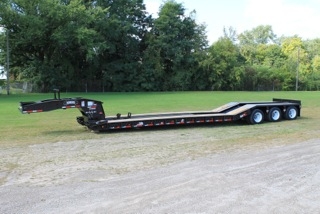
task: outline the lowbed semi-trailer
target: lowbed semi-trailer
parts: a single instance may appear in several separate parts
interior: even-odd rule
[[[206,111],[194,111],[140,114],[133,115],[130,112],[123,116],[119,113],[115,116],[110,116],[106,117],[101,101],[79,97],[71,98],[60,98],[60,94],[59,90],[54,90],[54,99],[49,99],[38,101],[24,102],[20,102],[19,110],[24,114],[43,112],[59,109],[78,108],[83,116],[77,117],[77,122],[91,130],[96,131],[103,131],[119,129],[129,129],[149,127],[197,124],[207,124],[238,121],[245,120],[250,124],[259,124],[265,121],[276,122],[284,119],[289,120],[293,120],[300,116],[301,108],[301,101],[289,99],[274,99],[271,101],[261,102],[263,101],[253,102],[231,102],[212,110]]]

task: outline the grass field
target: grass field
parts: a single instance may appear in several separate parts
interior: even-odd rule
[[[222,140],[228,140],[233,142],[242,141],[254,141],[255,138],[264,139],[273,139],[287,141],[301,139],[320,138],[320,92],[164,92],[162,93],[62,93],[60,97],[85,97],[103,101],[105,111],[107,115],[115,115],[119,113],[125,114],[130,111],[132,114],[156,112],[198,110],[209,110],[232,101],[268,101],[277,98],[297,99],[302,101],[302,112],[301,117],[294,121],[283,121],[279,123],[265,123],[253,126],[247,125],[217,125],[194,128],[216,136]],[[75,117],[81,115],[77,109],[59,110],[50,112],[24,115],[18,111],[19,101],[33,101],[52,98],[53,94],[15,94],[10,96],[4,95],[0,95],[0,131],[1,135],[0,142],[0,146],[6,146],[18,144],[23,144],[27,145],[37,143],[94,139],[107,137],[107,134],[98,134],[92,133],[81,126],[76,122]],[[143,133],[143,130],[137,131]]]

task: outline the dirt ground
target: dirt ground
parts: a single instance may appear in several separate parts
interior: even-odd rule
[[[320,213],[320,139],[315,139],[291,143],[280,141],[241,144],[221,142],[213,136],[209,136],[199,129],[140,131],[106,134],[100,139],[80,141],[22,145],[0,148],[0,213],[129,213],[292,213]]]

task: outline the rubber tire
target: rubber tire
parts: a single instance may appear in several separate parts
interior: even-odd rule
[[[298,115],[298,111],[296,107],[294,106],[289,106],[286,110],[286,111],[284,116],[286,120],[292,120],[296,119]]]
[[[264,120],[264,115],[263,111],[259,110],[261,109],[256,109],[254,110],[253,110],[251,114],[247,117],[247,122],[250,124],[259,124],[263,122]]]
[[[282,117],[282,113],[280,109],[278,107],[274,107],[272,108],[271,108],[267,115],[267,120],[271,122],[275,122],[280,121]]]

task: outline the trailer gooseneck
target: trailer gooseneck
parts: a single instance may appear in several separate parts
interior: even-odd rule
[[[83,116],[77,117],[77,122],[82,125],[87,127],[91,130],[98,131],[102,131],[118,129],[127,129],[147,127],[181,125],[194,124],[230,122],[241,120],[245,120],[250,124],[259,124],[266,120],[272,122],[280,121],[282,119],[293,120],[300,116],[301,108],[301,101],[297,100],[283,99],[273,99],[273,101],[263,102],[231,102],[215,109],[208,111],[195,111],[142,114],[133,115],[129,112],[125,117],[118,113],[116,116],[106,117],[101,101],[79,97],[73,98],[60,98],[60,94],[59,90],[54,90],[54,98],[38,101],[24,102],[20,102],[19,110],[24,114],[43,112],[59,109],[78,108]]]

